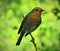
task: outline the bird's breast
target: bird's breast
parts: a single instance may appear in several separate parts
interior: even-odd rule
[[[41,17],[40,14],[33,13],[31,17],[30,18],[30,22],[35,25],[35,24],[39,24],[40,22]]]

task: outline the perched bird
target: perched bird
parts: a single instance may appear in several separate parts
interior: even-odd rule
[[[19,38],[16,44],[17,45],[19,45],[25,33],[25,37],[26,36],[37,28],[41,23],[41,15],[42,11],[44,11],[42,8],[36,7],[34,9],[25,16],[19,29],[18,34],[20,34]]]

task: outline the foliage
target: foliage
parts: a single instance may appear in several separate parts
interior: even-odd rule
[[[16,41],[17,43],[18,36],[17,32],[19,27],[20,26],[23,19],[22,15],[24,15],[24,16],[35,7],[40,7],[46,11],[43,13],[42,14],[41,18],[42,16],[42,22],[38,29],[37,29],[33,32],[32,33],[33,37],[34,36],[38,49],[38,51],[60,51],[60,44],[59,46],[60,42],[59,44],[60,40],[60,11],[59,7],[60,5],[60,1],[58,0],[0,0],[0,51],[35,51],[34,48],[33,44],[32,43],[31,44],[29,40],[31,39],[29,35],[26,37],[24,37],[22,41],[20,46],[16,46]]]

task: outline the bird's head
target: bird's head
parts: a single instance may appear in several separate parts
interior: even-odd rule
[[[33,12],[43,12],[44,10],[42,8],[36,7],[33,9]]]

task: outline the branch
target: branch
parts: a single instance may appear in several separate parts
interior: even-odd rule
[[[32,39],[30,42],[32,42],[34,46],[36,51],[37,51],[37,47],[35,41],[35,40],[31,34],[30,32],[30,35]]]

